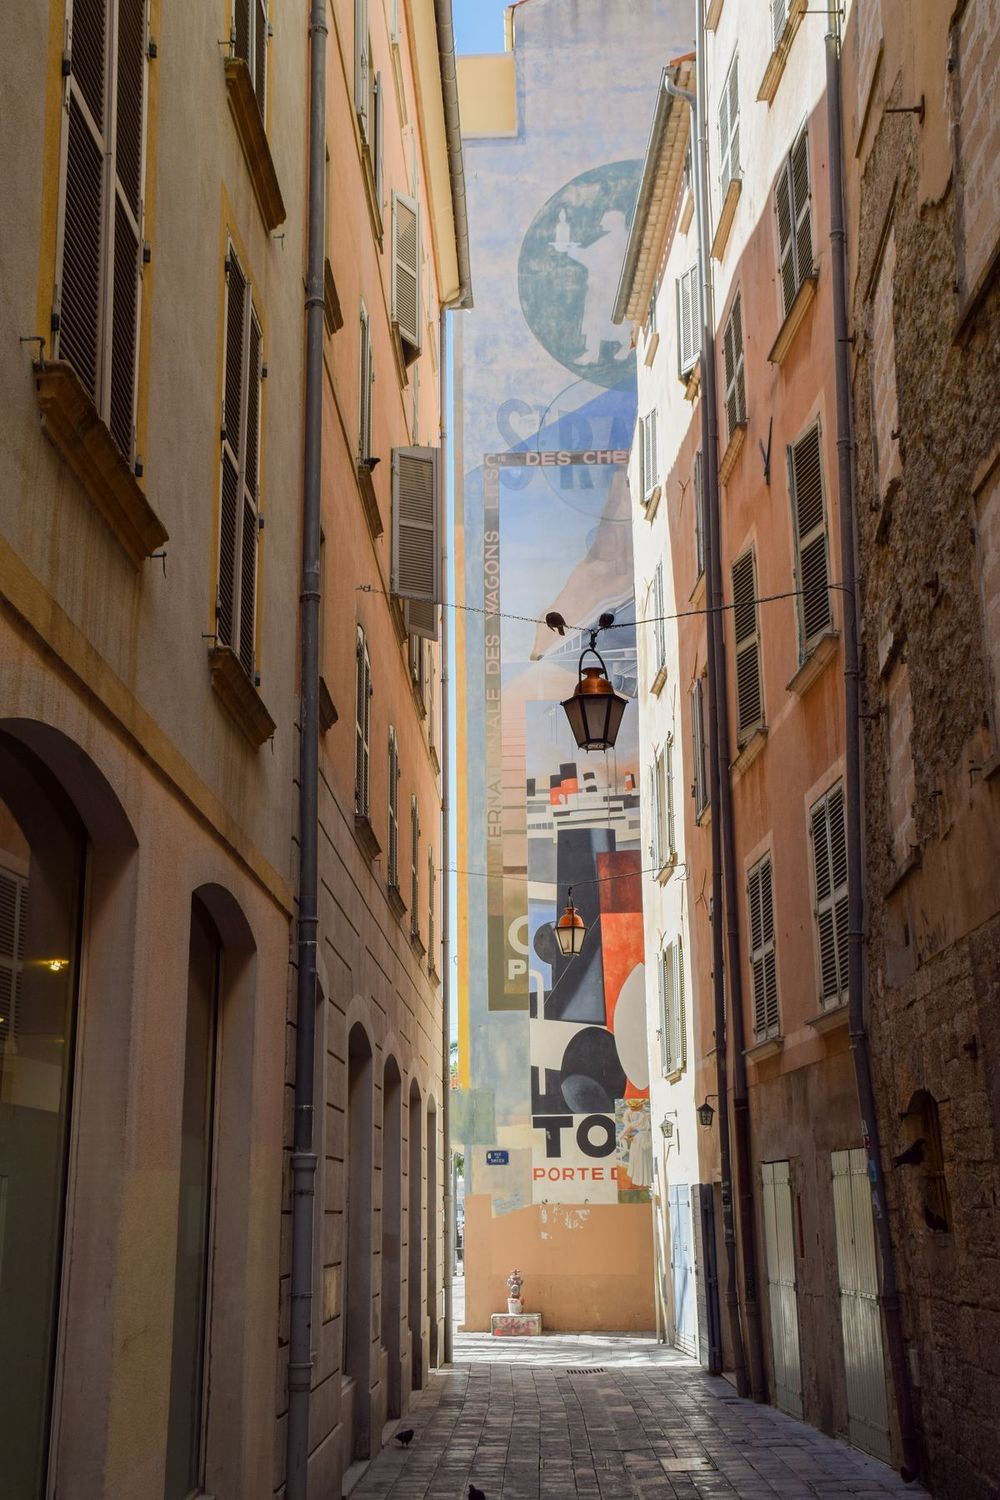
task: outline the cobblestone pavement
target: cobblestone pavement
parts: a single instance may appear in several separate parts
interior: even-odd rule
[[[388,1444],[352,1492],[351,1500],[465,1500],[472,1481],[492,1500],[647,1500],[832,1500],[843,1495],[858,1500],[924,1495],[918,1487],[904,1485],[891,1469],[773,1409],[739,1399],[726,1381],[708,1376],[698,1365],[647,1336],[552,1336],[502,1344],[488,1335],[456,1334],[453,1366],[434,1376],[399,1425],[416,1431],[410,1448]]]

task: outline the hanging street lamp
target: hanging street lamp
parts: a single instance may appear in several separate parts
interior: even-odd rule
[[[605,750],[614,747],[628,700],[615,692],[609,680],[606,665],[595,646],[599,629],[607,629],[615,622],[612,614],[602,614],[597,628],[590,631],[590,641],[581,654],[578,667],[578,682],[572,696],[562,702],[578,747],[585,751]],[[599,665],[584,667],[584,659],[589,655],[595,656]]]
[[[714,1094],[709,1094],[706,1098],[702,1105],[698,1107],[697,1114],[701,1125],[707,1128],[711,1127],[714,1117],[715,1111],[709,1101],[712,1098],[717,1098],[718,1096]]]
[[[570,887],[567,896],[567,906],[555,925],[555,933],[561,954],[565,957],[577,956],[582,950],[583,942],[588,930],[572,901],[572,888]]]

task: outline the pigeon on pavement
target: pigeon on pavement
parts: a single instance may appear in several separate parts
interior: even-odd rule
[[[414,1436],[414,1429],[405,1429],[394,1434],[396,1441],[403,1447],[408,1447]]]

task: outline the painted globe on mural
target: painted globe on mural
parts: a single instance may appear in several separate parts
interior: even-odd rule
[[[519,296],[523,314],[535,337],[552,356],[577,377],[611,388],[634,377],[634,357],[628,324],[614,325],[611,316],[626,248],[641,164],[635,160],[624,160],[588,170],[564,185],[537,213],[522,242],[518,268]]]

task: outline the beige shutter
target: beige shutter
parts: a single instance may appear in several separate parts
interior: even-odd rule
[[[704,490],[703,455],[700,448],[695,456],[694,469],[695,531],[696,567],[696,578],[700,578],[705,570],[705,523]]]
[[[268,23],[267,14],[268,0],[251,0],[254,14],[254,51],[252,72],[256,97],[262,118],[266,123],[266,90]]]
[[[392,202],[392,282],[391,293],[392,317],[404,344],[409,346],[409,352],[414,355],[419,352],[421,346],[420,309],[420,242],[419,206],[415,200],[394,192]]]
[[[638,462],[638,489],[640,501],[644,506],[647,500],[646,477],[645,432],[645,419],[640,417],[637,422],[636,437],[636,443]]]
[[[676,837],[674,791],[673,754],[673,736],[669,735],[666,744],[664,757],[665,767],[665,810],[666,844],[668,859],[676,858]]]
[[[383,163],[383,140],[385,101],[380,71],[374,74],[372,86],[372,110],[374,126],[373,131],[374,147],[373,176],[377,214],[381,224],[384,168]]]
[[[679,369],[681,375],[687,375],[693,368],[697,360],[700,348],[700,331],[698,269],[697,263],[678,279]]]
[[[110,378],[108,400],[103,413],[120,452],[131,461],[135,450],[134,416],[136,399],[139,298],[140,290],[146,58],[146,0],[117,0],[114,139],[114,207],[110,342]]]
[[[369,813],[370,777],[370,704],[372,689],[370,658],[364,631],[358,626],[356,646],[356,754],[355,777],[355,811],[360,816],[367,817]]]
[[[389,729],[388,778],[388,832],[387,883],[392,888],[398,888],[398,788],[400,776],[397,738],[394,729]]]
[[[772,869],[770,856],[765,856],[748,874],[748,912],[750,939],[754,1034],[758,1041],[777,1034],[779,1018],[774,941]]]
[[[682,1071],[686,1064],[686,1006],[685,981],[682,940],[678,937],[673,945],[672,1048],[673,1071]]]
[[[358,116],[363,140],[367,142],[369,138],[369,123],[368,119],[369,99],[369,41],[368,0],[355,0],[355,68],[354,89],[355,109]]]
[[[840,782],[812,808],[810,813],[820,979],[820,1003],[824,1008],[840,1004],[847,995],[849,957],[847,860],[843,786]]]
[[[783,312],[787,315],[792,305],[797,287],[795,256],[795,241],[792,206],[791,158],[783,163],[776,186],[776,206],[779,246],[779,275],[781,284]]]
[[[733,593],[736,664],[737,728],[738,742],[742,745],[763,722],[763,710],[756,589],[755,557],[752,547],[733,563],[731,569]]]
[[[358,460],[365,463],[372,455],[372,414],[374,375],[369,314],[362,302],[360,316],[359,398]]]
[[[658,980],[659,1017],[660,1021],[659,1032],[661,1070],[664,1075],[670,1073],[670,1017],[667,997],[672,987],[672,951],[670,947],[661,949],[657,966]]]
[[[832,621],[829,593],[826,526],[819,427],[817,423],[796,443],[789,448],[789,465],[796,550],[796,578],[799,591],[798,608],[800,627],[800,654],[804,659],[819,636],[829,629]]]
[[[247,284],[234,249],[230,244],[226,265],[225,351],[222,426],[222,460],[219,555],[219,575],[216,612],[218,641],[222,644],[238,649],[238,576],[242,518],[241,471],[244,442],[244,351]]]
[[[420,828],[416,794],[411,799],[411,933],[415,936],[419,936],[419,852]]]
[[[741,299],[737,292],[723,335],[723,349],[726,379],[725,401],[727,414],[728,440],[731,440],[737,426],[746,421],[746,407]]]
[[[440,600],[440,555],[437,472],[438,449],[424,447],[392,449],[392,517],[391,592],[398,597],[435,605]]]
[[[251,305],[249,309],[248,354],[246,369],[246,415],[244,427],[243,494],[243,510],[240,567],[239,656],[244,669],[250,676],[254,676],[258,536],[259,526],[259,438],[261,393],[262,341],[259,323]]]
[[[427,947],[429,966],[436,970],[435,947],[436,936],[435,931],[435,895],[436,873],[434,865],[434,852],[433,845],[429,845],[427,854],[428,876],[428,938]]]
[[[662,866],[662,855],[660,835],[659,784],[659,772],[660,762],[658,754],[650,768],[650,804],[651,832],[650,853],[653,872],[658,872]]]
[[[708,803],[708,786],[706,776],[706,751],[704,729],[704,690],[705,678],[700,676],[695,680],[692,690],[692,728],[694,767],[694,794],[696,819],[700,817]]]
[[[666,667],[666,629],[663,566],[662,562],[658,562],[654,573],[653,596],[656,662],[657,674]]]
[[[720,188],[723,198],[731,180],[740,175],[739,142],[739,94],[738,57],[734,56],[722,93],[719,110],[720,172]]]
[[[813,258],[811,232],[808,142],[807,131],[802,131],[793,148],[790,160],[790,176],[791,204],[794,222],[796,261],[796,287],[800,286],[813,270]]]

